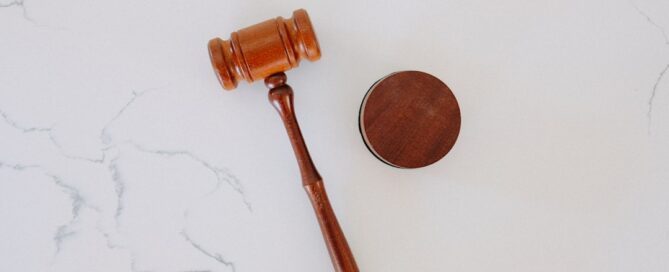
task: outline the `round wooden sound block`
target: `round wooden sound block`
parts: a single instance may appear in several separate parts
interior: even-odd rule
[[[416,71],[403,71],[390,74],[376,82],[368,91],[361,105],[359,117],[359,127],[365,143],[371,152],[380,160],[392,166],[400,168],[417,168],[427,166],[439,160],[449,152],[455,143],[459,134],[461,122],[460,110],[456,98],[447,85],[437,78],[427,73]]]

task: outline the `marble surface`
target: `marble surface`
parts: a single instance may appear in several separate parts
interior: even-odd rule
[[[332,271],[314,215],[299,182],[299,176],[285,132],[260,83],[243,85],[233,92],[222,92],[210,67],[205,43],[214,36],[226,37],[232,30],[303,7],[309,11],[322,43],[323,59],[288,72],[289,82],[296,91],[296,109],[308,144],[362,271],[669,271],[669,34],[669,0],[479,1],[92,1],[0,0],[0,242],[0,271]],[[437,164],[418,170],[397,170],[377,161],[364,146],[357,128],[357,111],[366,89],[377,79],[395,70],[424,70],[441,78],[453,89],[462,107],[463,123],[460,139],[450,154]]]

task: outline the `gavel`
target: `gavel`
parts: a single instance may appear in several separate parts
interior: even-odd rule
[[[229,40],[215,38],[209,41],[208,47],[212,65],[224,90],[233,90],[241,79],[251,82],[262,79],[269,90],[269,100],[280,116],[287,131],[300,171],[303,185],[314,209],[335,271],[340,272],[354,272],[359,270],[329,200],[321,177],[315,167],[301,133],[295,114],[293,103],[293,89],[286,84],[287,78],[284,72],[298,66],[299,62],[305,58],[312,62],[318,60],[321,54],[318,42],[307,12],[303,8],[293,12],[293,17],[286,19],[279,17],[265,21],[232,33]]]

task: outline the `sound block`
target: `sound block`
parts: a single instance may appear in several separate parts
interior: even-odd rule
[[[373,84],[365,96],[361,105],[359,116],[359,127],[364,141],[369,150],[380,160],[389,165],[400,168],[418,168],[430,165],[444,157],[453,147],[458,137],[461,124],[461,115],[458,103],[454,95],[448,86],[437,78],[427,73],[416,71],[403,71],[394,73],[382,78]]]

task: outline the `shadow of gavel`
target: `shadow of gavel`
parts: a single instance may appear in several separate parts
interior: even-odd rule
[[[251,82],[262,79],[270,90],[268,95],[271,103],[278,112],[285,126],[299,166],[303,186],[312,203],[327,247],[335,269],[339,272],[350,272],[359,271],[345,237],[330,203],[321,178],[313,163],[300,130],[295,114],[293,103],[293,89],[286,84],[287,78],[283,72],[298,66],[299,62],[305,58],[312,62],[318,60],[321,54],[314,30],[306,11],[301,9],[293,12],[293,17],[286,19],[279,17],[265,21],[232,33],[228,41],[217,38],[210,40],[208,47],[213,67],[223,88],[229,90],[235,89],[241,79]]]

